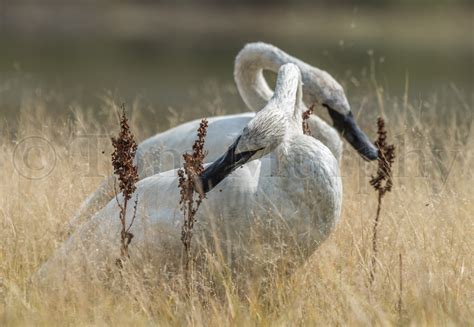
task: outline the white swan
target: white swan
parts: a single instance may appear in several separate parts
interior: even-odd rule
[[[247,44],[236,57],[234,73],[236,83],[241,96],[249,108],[256,111],[263,107],[273,94],[263,75],[263,70],[270,70],[276,72],[284,63],[293,63],[298,66],[302,73],[304,101],[310,105],[314,103],[325,106],[329,112],[336,128],[362,156],[371,160],[375,159],[377,155],[376,149],[354,121],[349,105],[342,87],[326,72],[311,66],[291,56],[274,46],[260,42]],[[181,166],[181,159],[184,152],[189,151],[195,137],[200,120],[195,120],[178,126],[149,138],[140,144],[137,151],[137,162],[141,179],[157,173]],[[255,116],[255,111],[243,114],[220,116],[210,118],[206,145],[208,152],[206,160],[211,162],[228,147],[246,124]],[[72,230],[96,211],[104,206],[113,196],[113,175],[101,184],[97,190],[85,200],[69,224]],[[328,147],[339,161],[342,151],[342,143],[336,130],[315,115],[311,115],[308,121],[312,136],[319,140]],[[301,113],[306,110],[306,105],[302,102],[299,109]]]
[[[205,168],[201,181],[207,196],[198,212],[199,232],[195,232],[195,238],[208,231],[226,244],[226,252],[230,253],[238,248],[249,246],[244,235],[255,223],[256,217],[270,217],[271,224],[265,227],[269,233],[274,233],[272,226],[283,219],[285,234],[295,241],[301,253],[307,256],[326,238],[339,219],[342,199],[342,188],[337,160],[326,146],[313,138],[303,134],[301,127],[301,116],[298,107],[301,97],[301,77],[298,67],[292,64],[286,64],[279,69],[275,93],[264,109],[258,112],[224,155]],[[136,219],[131,231],[135,235],[129,251],[138,262],[151,256],[160,254],[173,244],[175,257],[180,250],[180,226],[183,218],[179,208],[179,193],[175,169],[142,180],[137,184],[138,206]],[[94,264],[93,272],[101,271],[101,265],[116,259],[119,252],[119,234],[118,205],[114,199],[66,241],[58,251],[43,265],[38,274],[40,280],[58,281],[63,279],[65,274],[81,269],[84,263]]]

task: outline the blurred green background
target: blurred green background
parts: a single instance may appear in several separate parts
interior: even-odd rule
[[[119,100],[131,104],[138,96],[144,104],[167,111],[170,106],[184,110],[203,94],[212,100],[213,92],[208,86],[228,87],[227,98],[221,101],[225,112],[243,111],[244,107],[233,88],[233,59],[246,42],[261,41],[273,43],[293,55],[329,72],[344,84],[350,98],[365,90],[357,86],[374,70],[385,92],[397,96],[404,94],[408,80],[410,96],[422,98],[443,88],[452,86],[469,96],[471,108],[474,74],[474,8],[472,0],[444,1],[383,1],[379,0],[351,1],[230,0],[198,1],[183,0],[155,1],[44,1],[0,0],[0,113],[5,120],[14,117],[26,96],[39,93],[46,97],[60,95],[57,106],[50,106],[51,111],[67,110],[75,101],[90,109],[100,104],[107,92]]]

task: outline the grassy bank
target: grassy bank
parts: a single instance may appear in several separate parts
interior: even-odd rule
[[[361,125],[374,139],[376,118],[380,113],[386,117],[391,140],[397,147],[394,188],[384,199],[379,233],[379,250],[375,283],[369,287],[372,228],[377,199],[368,182],[375,169],[375,165],[362,162],[350,147],[345,150],[342,166],[344,197],[342,220],[333,234],[313,255],[305,265],[289,276],[285,267],[296,260],[289,255],[281,255],[278,261],[268,263],[265,252],[282,249],[263,249],[264,242],[256,242],[254,262],[267,268],[260,271],[249,267],[246,282],[239,281],[212,251],[207,252],[207,260],[196,275],[197,291],[188,298],[181,273],[168,277],[159,266],[129,267],[125,274],[112,273],[106,282],[92,279],[86,284],[70,284],[58,294],[37,288],[29,278],[66,237],[67,221],[87,195],[94,190],[103,176],[111,170],[109,133],[118,129],[114,95],[103,97],[101,109],[87,110],[77,101],[67,118],[51,115],[48,108],[56,102],[44,93],[25,96],[15,128],[3,121],[0,160],[2,184],[0,188],[0,293],[0,322],[7,325],[27,324],[56,325],[74,324],[145,325],[156,323],[163,325],[193,324],[198,326],[249,325],[367,325],[371,324],[466,325],[474,319],[472,304],[473,230],[472,220],[473,204],[471,199],[473,162],[472,112],[468,102],[469,96],[453,88],[419,99],[407,96],[399,98],[387,96],[374,80],[360,83],[364,95],[352,98],[352,104]],[[156,119],[174,125],[196,112],[203,114],[226,108],[215,96],[209,95],[207,111],[189,108],[189,113],[161,114]],[[141,140],[157,129],[143,128],[147,111],[138,103],[129,104],[133,130]],[[94,118],[98,113],[101,117],[100,125]]]

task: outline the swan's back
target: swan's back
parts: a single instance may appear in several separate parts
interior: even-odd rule
[[[157,173],[181,167],[182,165],[182,155],[186,152],[190,152],[193,144],[196,138],[197,129],[201,119],[197,119],[175,127],[147,139],[140,144],[137,150],[136,158],[140,174],[140,178],[151,176]],[[256,114],[250,111],[250,113],[222,116],[218,116],[208,119],[208,133],[206,137],[205,149],[207,153],[205,159],[206,162],[211,162],[224,152],[247,124]]]

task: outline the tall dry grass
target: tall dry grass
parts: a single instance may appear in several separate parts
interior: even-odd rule
[[[342,165],[344,192],[342,220],[337,228],[304,265],[289,275],[286,267],[296,264],[296,257],[280,248],[269,249],[259,242],[258,227],[255,232],[254,264],[246,267],[246,278],[242,281],[234,271],[223,263],[219,251],[210,247],[201,251],[202,259],[196,274],[197,291],[188,296],[182,274],[167,275],[150,265],[139,268],[128,266],[105,282],[93,278],[87,284],[73,284],[57,293],[36,287],[29,278],[67,236],[67,221],[81,202],[100,182],[102,174],[111,174],[109,132],[117,130],[118,123],[113,99],[107,99],[100,110],[101,123],[96,122],[97,113],[75,107],[62,118],[48,115],[48,100],[39,96],[24,100],[17,122],[4,122],[1,129],[0,173],[2,182],[0,189],[0,325],[61,325],[70,324],[91,325],[211,325],[381,325],[466,325],[474,321],[473,302],[473,220],[472,183],[474,139],[472,135],[472,109],[461,93],[452,87],[422,100],[389,97],[377,85],[366,87],[365,95],[351,100],[360,124],[375,139],[375,117],[385,115],[391,142],[397,146],[393,191],[384,198],[384,208],[378,228],[377,272],[372,286],[368,282],[371,264],[372,225],[378,197],[368,184],[377,165],[360,160],[352,149],[346,149]],[[142,114],[136,104],[131,111],[131,127],[141,140],[151,133],[141,128]],[[268,263],[268,251],[283,251],[279,259]]]

